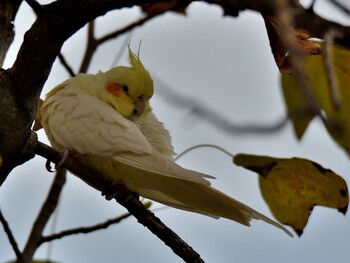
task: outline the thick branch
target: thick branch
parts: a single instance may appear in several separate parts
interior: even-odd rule
[[[22,0],[4,0],[0,2],[0,67],[2,67],[6,54],[14,38],[13,22],[15,18],[17,12]]]
[[[330,31],[340,32],[336,40],[339,43],[345,46],[350,47],[350,26],[344,26],[340,24],[323,18],[312,12],[303,8],[303,6],[296,0],[288,0],[290,7],[294,9],[294,16],[295,26],[302,28],[311,33],[313,37],[323,39],[326,34]],[[275,1],[267,0],[243,0],[245,1],[237,0],[207,0],[206,2],[217,4],[223,7],[225,15],[238,16],[239,12],[243,11],[248,9],[253,10],[265,15],[279,15],[275,13],[276,8]]]
[[[26,0],[27,4],[31,7],[34,12],[39,15],[40,14],[42,14],[40,13],[44,11],[44,10],[43,6],[39,4],[36,0]]]
[[[203,262],[199,255],[175,233],[156,217],[153,213],[146,209],[140,200],[134,196],[134,194],[123,185],[114,185],[112,190],[117,190],[117,195],[115,196],[115,200],[129,211],[138,221],[140,223],[145,226],[154,234],[173,250],[180,257],[187,262]],[[111,191],[112,182],[106,180],[104,176],[99,174],[95,169],[84,162],[84,156],[78,154],[72,151],[63,165],[66,168],[75,174],[81,179],[96,189],[102,192],[107,193]],[[48,146],[38,141],[36,152],[37,154],[51,161],[56,163],[61,160],[61,154]]]
[[[19,165],[35,156],[31,153],[29,145],[33,134],[31,134],[30,127],[32,117],[29,113],[30,109],[27,109],[31,105],[25,104],[21,100],[17,100],[15,92],[13,88],[13,80],[8,72],[0,69],[0,114],[1,118],[0,125],[0,155],[2,158],[2,164],[0,167],[0,186],[6,178],[7,174],[11,171],[13,167]]]

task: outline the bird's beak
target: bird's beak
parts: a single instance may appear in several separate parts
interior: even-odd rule
[[[134,101],[135,109],[134,108],[134,113],[137,117],[138,116],[142,115],[144,111],[146,106],[147,100],[144,96],[141,96],[141,97]]]

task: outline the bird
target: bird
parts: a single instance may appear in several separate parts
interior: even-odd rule
[[[171,142],[171,138],[163,123],[157,119],[150,104],[150,100],[155,92],[152,77],[141,61],[139,55],[134,53],[128,45],[129,65],[115,67],[105,72],[101,71],[95,74],[79,74],[63,82],[51,90],[47,95],[40,109],[41,118],[40,122],[53,148],[59,151],[71,150],[83,155],[86,161],[108,180],[114,183],[122,183],[130,190],[145,198],[176,208],[201,214],[215,218],[222,217],[250,227],[251,219],[260,219],[282,230],[290,236],[293,236],[286,228],[266,216],[212,187],[209,180],[215,177],[199,172],[184,168],[174,161],[175,152]]]

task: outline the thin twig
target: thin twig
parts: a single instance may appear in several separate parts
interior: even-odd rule
[[[52,219],[50,229],[50,233],[54,233],[55,232],[58,220],[59,213],[60,209],[60,203],[58,203],[56,208],[52,215]],[[53,248],[53,242],[50,242],[47,246],[46,258],[49,260],[51,259]],[[61,195],[62,197],[62,194]]]
[[[312,113],[315,114],[315,109],[308,106],[301,108],[289,113],[285,116],[280,118],[280,120],[276,121],[270,125],[246,124],[239,124],[233,123],[225,118],[220,114],[211,109],[200,101],[182,95],[169,88],[167,84],[158,77],[153,74],[154,78],[159,84],[160,88],[157,90],[159,95],[169,103],[177,107],[184,109],[188,109],[190,113],[207,121],[214,125],[216,127],[229,134],[247,135],[252,134],[270,134],[278,131],[285,127],[289,120],[297,119],[301,116]]]
[[[90,21],[88,25],[87,38],[87,45],[86,49],[81,66],[79,70],[79,73],[86,73],[87,71],[93,56],[98,46],[98,43],[96,39],[94,34],[95,28],[95,21],[93,20],[91,21]]]
[[[152,19],[178,6],[178,3],[175,4],[157,12],[157,13],[152,14],[145,17],[124,27],[99,38],[95,38],[94,31],[94,21],[91,21],[88,26],[88,41],[87,46],[83,60],[79,72],[83,73],[87,72],[89,66],[94,53],[100,45],[108,41],[116,38],[125,33],[130,31],[136,27],[140,26]]]
[[[58,56],[59,59],[61,63],[66,70],[69,74],[72,77],[76,76],[75,72],[74,71],[70,65],[68,63],[62,53],[61,52]]]
[[[350,15],[350,9],[348,8],[344,5],[340,3],[336,0],[327,0],[334,5],[343,12],[348,15]]]
[[[163,14],[177,6],[176,4],[172,6],[171,6],[159,11],[156,13],[149,15],[134,22],[128,25],[121,29],[119,29],[115,31],[97,39],[97,41],[99,45],[107,41],[115,38],[133,29],[142,25],[148,21],[158,16]]]
[[[127,217],[133,216],[129,213],[126,213],[113,219],[110,219],[102,223],[87,227],[81,227],[68,230],[65,230],[59,233],[53,234],[47,236],[43,236],[41,240],[40,241],[41,245],[43,243],[50,242],[54,240],[60,239],[67,236],[72,235],[83,234],[87,234],[96,231],[108,228],[110,225],[119,223],[123,220],[129,218]],[[145,203],[146,208],[147,207],[151,205],[149,205],[150,201],[149,201]],[[164,207],[160,207],[162,208],[154,209],[153,211],[164,209]]]
[[[41,241],[43,231],[50,217],[54,211],[57,206],[59,197],[66,180],[66,169],[60,167],[57,172],[48,195],[39,213],[35,222],[34,223],[29,237],[23,252],[22,257],[19,261],[21,263],[27,263],[31,262],[34,254],[36,250],[41,244],[40,239]]]
[[[62,231],[62,232],[43,237],[40,242],[42,243],[49,242],[53,240],[60,239],[67,236],[72,235],[81,234],[85,234],[93,232],[99,230],[108,228],[110,225],[118,223],[127,218],[131,216],[131,214],[130,213],[126,213],[114,219],[107,220],[106,222],[87,227],[83,227]]]
[[[69,170],[91,186],[100,191],[107,193],[111,191],[111,185],[113,185],[113,192],[116,193],[115,200],[124,207],[137,219],[139,223],[145,226],[168,246],[180,257],[187,262],[203,262],[199,254],[195,251],[174,232],[169,228],[158,218],[150,211],[146,208],[142,202],[128,189],[123,184],[115,185],[110,181],[106,179],[107,177],[100,174],[90,164],[86,162],[84,156],[72,151],[64,163],[63,166]],[[52,162],[56,163],[61,160],[62,154],[61,154],[50,147],[40,142],[38,142],[36,146],[36,154],[44,157]]]
[[[0,221],[2,224],[5,232],[14,251],[16,255],[17,260],[21,258],[22,255],[19,249],[16,241],[8,224],[2,213],[1,208],[0,210]]]

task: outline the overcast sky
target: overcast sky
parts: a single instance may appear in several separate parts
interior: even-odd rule
[[[193,116],[189,108],[176,106],[159,94],[165,94],[168,89],[196,100],[236,124],[254,124],[268,125],[277,122],[285,113],[279,85],[279,75],[271,54],[262,18],[256,13],[245,11],[237,18],[223,17],[221,9],[213,5],[194,3],[189,6],[187,16],[171,13],[158,18],[135,30],[132,35],[131,44],[135,51],[142,38],[141,60],[154,76],[156,89],[152,104],[157,115],[170,131],[175,148],[178,153],[191,146],[202,143],[212,143],[225,148],[234,154],[246,153],[285,157],[297,156],[311,159],[341,175],[349,182],[350,163],[346,154],[334,144],[317,120],[312,123],[301,142],[297,142],[289,125],[278,132],[269,135],[229,134],[205,120]],[[350,219],[348,215],[344,216],[333,209],[316,207],[301,238],[290,238],[281,231],[259,221],[253,221],[251,229],[225,219],[216,220],[211,218],[170,208],[157,211],[156,215],[194,248],[206,262],[267,262],[271,263],[320,262],[347,262],[350,258]],[[63,262],[183,262],[148,230],[131,218],[107,229],[91,234],[64,238],[53,243],[51,259]],[[54,175],[45,171],[45,160],[39,156],[13,171],[0,190],[0,206],[21,248],[24,245],[34,220],[47,193]],[[257,182],[257,175],[233,165],[230,158],[212,149],[201,149],[190,153],[178,161],[182,166],[210,174],[218,178],[212,182],[215,187],[270,217],[272,217],[260,194]],[[118,203],[105,201],[101,194],[70,174],[60,202],[56,231],[98,223],[117,216],[126,211]],[[108,13],[97,21],[97,34],[101,35],[139,18],[140,14],[137,8]],[[96,54],[89,72],[109,69],[113,64],[117,53],[123,44],[126,35],[102,46]],[[16,19],[16,39],[6,60],[5,68],[12,65],[24,33],[35,19],[31,11],[24,2]],[[65,43],[62,53],[76,70],[84,50],[86,30],[83,29]],[[54,86],[66,79],[68,75],[59,63],[55,64],[42,96]],[[321,14],[350,26],[350,19],[345,19],[322,1],[317,1],[316,9]],[[15,257],[1,226],[0,231],[0,263]],[[46,258],[48,246],[44,245],[37,251],[36,258]],[[47,142],[44,133],[40,130],[38,138]],[[125,52],[120,63],[125,65],[127,57]],[[44,233],[52,233],[50,224]]]

